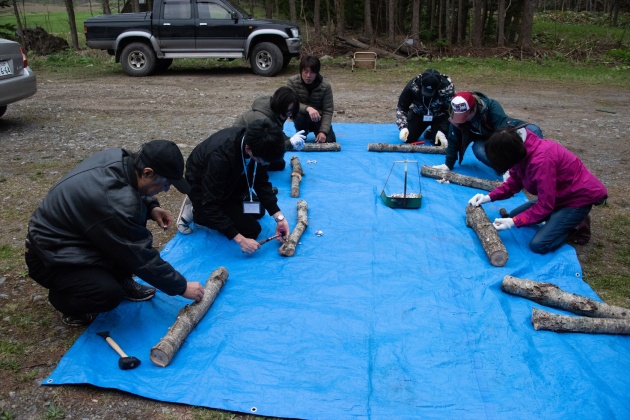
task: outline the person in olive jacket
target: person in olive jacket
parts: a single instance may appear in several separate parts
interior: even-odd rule
[[[299,96],[299,111],[293,118],[296,131],[304,130],[306,135],[312,131],[315,135],[315,141],[319,143],[331,143],[336,142],[336,136],[332,127],[332,121],[334,109],[333,95],[331,86],[320,74],[321,63],[317,57],[309,55],[302,57],[299,67],[300,74],[290,77],[287,85]]]
[[[97,153],[86,159],[58,181],[50,190],[31,217],[25,244],[25,259],[31,278],[49,290],[49,300],[53,307],[62,313],[62,322],[72,326],[88,325],[99,313],[114,309],[124,298],[133,301],[147,301],[156,294],[155,288],[139,284],[131,278],[134,274],[169,295],[180,295],[199,302],[204,294],[204,287],[198,282],[189,282],[167,262],[162,259],[158,250],[153,247],[153,236],[146,226],[148,219],[152,219],[163,229],[168,229],[173,223],[173,218],[169,212],[161,208],[154,196],[174,185],[181,193],[187,193],[190,187],[183,178],[184,166],[183,156],[175,143],[165,140],[154,140],[143,145],[140,151],[133,153],[120,148],[108,149]]]
[[[447,137],[448,145],[446,155],[445,164],[434,166],[434,168],[444,170],[452,170],[457,160],[461,166],[465,152],[469,145],[473,143],[472,150],[477,159],[486,165],[492,167],[485,153],[485,144],[492,134],[502,129],[510,127],[524,127],[535,133],[539,137],[543,137],[541,129],[536,125],[508,116],[498,101],[487,96],[480,92],[460,92],[451,100],[450,117],[451,122]]]
[[[277,203],[277,198],[269,181],[267,170],[269,163],[281,160],[285,152],[284,134],[278,125],[273,125],[267,118],[254,121],[246,127],[236,126],[218,131],[196,146],[187,159],[185,179],[192,185],[188,197],[192,204],[192,218],[195,223],[220,232],[227,238],[236,242],[243,253],[251,254],[261,247],[256,239],[262,230],[258,220],[264,216],[265,209],[277,222],[275,233],[281,243],[290,232],[289,226]]]

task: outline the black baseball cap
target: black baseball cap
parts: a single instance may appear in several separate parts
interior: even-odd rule
[[[158,175],[168,179],[177,190],[184,194],[188,194],[191,188],[187,181],[183,178],[184,168],[184,160],[181,151],[174,142],[166,140],[153,140],[142,145],[139,158]]]
[[[429,69],[422,73],[421,82],[422,87],[421,92],[423,96],[430,97],[434,95],[438,91],[441,82],[440,73],[433,69]]]

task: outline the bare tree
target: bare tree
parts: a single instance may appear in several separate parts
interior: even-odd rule
[[[320,36],[321,34],[321,23],[320,14],[321,4],[321,0],[314,0],[313,13],[313,19],[314,31],[316,36]]]
[[[497,24],[497,46],[501,47],[505,46],[505,0],[498,0]]]
[[[518,41],[519,46],[524,47],[532,47],[533,43],[532,39],[533,27],[534,14],[536,6],[536,0],[523,0],[523,10],[521,23],[519,36]]]
[[[76,21],[74,10],[73,0],[64,0],[65,5],[68,15],[70,29],[70,33],[72,45],[74,50],[77,51],[79,50],[78,36],[77,32]]]
[[[336,19],[336,34],[339,36],[344,36],[345,32],[345,5],[344,0],[334,0],[335,11]]]
[[[412,7],[412,15],[411,30],[412,38],[415,43],[419,41],[420,21],[420,0],[413,0]]]
[[[481,46],[482,44],[483,27],[482,10],[482,0],[473,0],[473,12],[472,35],[472,46]]]
[[[111,14],[111,9],[109,0],[102,0],[102,5],[103,13],[106,14]]]
[[[290,20],[293,22],[297,22],[297,16],[296,9],[295,0],[289,0]]]
[[[22,44],[26,49],[26,46],[24,40],[24,26],[22,23],[20,16],[19,9],[17,4],[17,0],[12,0],[13,7],[18,29],[18,36],[20,44]]]
[[[387,6],[388,38],[390,42],[394,42],[395,28],[395,10],[396,0],[387,0]]]
[[[272,19],[273,17],[273,5],[272,0],[265,0],[265,15],[267,19]]]
[[[464,43],[466,31],[467,11],[465,8],[464,0],[458,0],[458,6],[457,10],[458,14],[457,25],[457,44],[461,45]]]
[[[372,25],[371,0],[365,0],[364,5],[364,16],[363,35],[368,39],[372,45],[374,38],[374,34]]]

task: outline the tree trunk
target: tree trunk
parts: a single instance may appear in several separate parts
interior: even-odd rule
[[[367,151],[380,152],[406,152],[413,153],[436,154],[446,154],[447,146],[428,146],[408,144],[400,144],[378,143],[369,143],[367,147]]]
[[[110,0],[102,0],[102,3],[103,13],[108,15],[111,14]],[[149,10],[151,10],[150,8]]]
[[[508,259],[508,254],[496,230],[488,218],[485,212],[481,206],[476,206],[468,205],[466,208],[466,225],[474,230],[480,240],[482,246],[492,265],[500,267],[504,266]]]
[[[205,287],[204,296],[202,300],[185,306],[180,310],[174,323],[169,329],[167,333],[150,351],[150,358],[152,362],[161,367],[167,366],[171,361],[192,329],[198,324],[213,303],[222,287],[225,283],[229,274],[227,269],[223,267],[218,267],[211,275],[207,281]]]
[[[280,255],[289,257],[294,255],[299,240],[308,225],[308,206],[306,200],[298,200],[297,205],[297,212],[298,214],[296,226],[295,228],[288,238],[279,249]]]
[[[482,45],[483,26],[482,22],[482,0],[473,0],[473,15],[472,38],[472,45],[478,47]]]
[[[132,10],[133,13],[137,13],[140,12],[140,7],[139,0],[130,0],[130,2]]]
[[[500,48],[505,46],[505,0],[499,0],[498,4],[497,21],[498,19],[497,26],[498,26],[497,33],[497,44]]]
[[[411,31],[411,35],[415,45],[419,42],[420,22],[420,0],[413,0],[412,7]],[[370,1],[365,1],[368,2]]]
[[[368,39],[370,44],[372,44],[374,37],[374,33],[372,25],[371,0],[364,0],[364,16],[363,35]]]
[[[334,0],[335,9],[336,23],[336,35],[344,37],[345,33],[345,29],[344,2],[346,0]]]
[[[272,19],[273,17],[273,5],[272,0],[265,0],[265,15],[267,19]]]
[[[313,12],[313,17],[314,31],[315,35],[319,37],[321,34],[321,27],[320,14],[321,2],[320,0],[316,0],[314,1]]]
[[[518,42],[519,46],[529,48],[533,46],[532,35],[533,30],[533,26],[534,14],[536,6],[536,0],[524,0],[523,11]]]
[[[551,313],[535,308],[532,309],[532,324],[536,330],[544,330],[558,332],[598,333],[630,335],[630,320],[625,319],[580,317],[568,316]]]
[[[396,0],[387,0],[387,9],[388,35],[388,39],[390,42],[394,42],[395,32],[395,4]]]
[[[299,158],[296,156],[291,157],[291,165],[292,169],[291,178],[291,197],[296,198],[300,195],[300,183],[304,174]]]
[[[466,39],[466,29],[467,25],[466,24],[468,12],[467,14],[467,3],[464,2],[464,0],[458,0],[457,21],[457,45],[463,45]]]
[[[64,0],[65,5],[68,15],[72,45],[74,50],[77,51],[79,50],[78,36],[77,32],[76,21],[74,10],[73,0]]]
[[[293,22],[297,22],[297,16],[296,9],[295,0],[289,0],[289,6],[290,16],[290,20]]]
[[[27,50],[27,46],[25,45],[24,34],[24,26],[22,23],[17,3],[17,0],[12,0],[13,8],[16,19],[18,31],[17,30],[18,34],[19,41],[22,46],[25,50]]]
[[[484,179],[458,174],[454,172],[436,169],[426,165],[422,165],[421,172],[422,176],[428,177],[459,185],[466,186],[487,191],[491,191],[500,185],[501,181],[496,181]]]
[[[586,297],[564,291],[557,286],[553,284],[522,279],[506,275],[502,283],[501,288],[504,292],[514,295],[526,298],[543,305],[568,311],[580,315],[598,318],[625,318],[630,320],[630,309],[609,305],[605,303],[596,301]]]

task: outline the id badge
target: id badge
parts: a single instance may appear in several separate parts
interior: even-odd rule
[[[431,115],[424,115],[423,117],[423,121],[426,122],[431,122],[433,118],[433,116]]]
[[[260,214],[261,212],[261,206],[260,202],[256,201],[244,201],[243,204],[243,213],[246,214]]]

